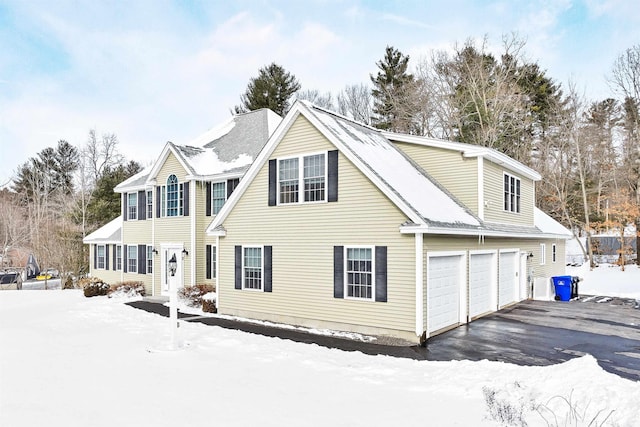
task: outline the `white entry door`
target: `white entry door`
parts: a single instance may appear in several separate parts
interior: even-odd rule
[[[518,293],[518,277],[517,273],[519,260],[517,259],[518,251],[512,252],[501,252],[499,256],[499,296],[498,300],[499,309],[509,304],[516,302]]]
[[[469,317],[475,317],[488,312],[495,310],[496,304],[497,284],[495,278],[496,264],[495,259],[495,253],[479,253],[477,254],[470,254],[469,263]]]
[[[183,287],[183,264],[182,255],[183,245],[179,244],[161,244],[161,291],[162,295],[169,295],[169,287],[172,279],[174,280],[178,287]],[[175,256],[177,263],[177,268],[174,277],[171,277],[168,266],[169,261]]]
[[[427,296],[428,304],[427,323],[428,333],[459,324],[461,315],[460,311],[462,275],[462,267],[463,255],[453,255],[451,256],[432,256],[428,258]]]

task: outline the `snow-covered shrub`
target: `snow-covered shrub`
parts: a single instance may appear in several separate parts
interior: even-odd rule
[[[212,313],[217,313],[216,300],[216,296],[215,292],[210,292],[208,293],[203,295],[202,298],[202,310],[203,312]]]
[[[144,284],[139,281],[127,281],[125,282],[119,282],[115,285],[111,285],[108,294],[108,298],[117,297],[132,298],[136,297],[145,296],[145,291]]]
[[[485,386],[483,389],[484,398],[491,419],[498,422],[502,426],[524,427],[528,426],[525,417],[526,413],[535,408],[534,401],[523,398],[519,393],[513,393],[512,390],[499,390]],[[518,382],[514,382],[512,386],[506,388],[513,388],[520,389],[521,387]]]
[[[179,289],[178,294],[179,298],[184,301],[185,304],[192,307],[202,307],[202,296],[208,293],[216,291],[214,285],[204,284],[198,284],[194,286],[186,286],[183,288]]]
[[[102,296],[107,294],[109,290],[109,285],[107,284],[99,278],[95,277],[89,277],[80,279],[79,284],[83,290],[85,297]]]
[[[67,275],[63,280],[62,287],[63,290],[71,289],[75,289],[75,287],[76,287],[72,276],[71,275]]]

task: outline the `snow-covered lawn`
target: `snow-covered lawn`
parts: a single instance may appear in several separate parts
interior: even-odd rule
[[[585,421],[566,425],[587,425],[595,417],[600,424],[608,415],[607,426],[640,426],[640,382],[629,381],[603,371],[592,357],[584,356],[559,365],[544,367],[524,367],[489,361],[427,362],[341,351],[182,321],[179,333],[187,345],[181,351],[164,351],[170,338],[168,319],[126,306],[123,299],[85,298],[80,291],[0,291],[0,426],[269,426],[423,426],[489,426],[500,425],[489,418],[483,389],[505,403],[517,420],[520,411],[529,426],[547,425],[540,412],[556,426],[552,411],[558,418],[557,424],[563,426],[571,405]],[[635,284],[615,290],[640,297],[640,272],[634,266],[620,278],[612,267],[595,272],[568,270],[568,274],[585,276],[581,289],[593,289],[595,294],[616,296],[613,286],[621,286],[623,278],[635,276]],[[541,405],[536,412],[530,405]]]

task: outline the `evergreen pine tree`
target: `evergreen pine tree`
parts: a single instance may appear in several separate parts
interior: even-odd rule
[[[298,91],[301,87],[295,76],[291,74],[279,65],[273,63],[260,69],[258,77],[251,78],[249,83],[245,92],[241,97],[241,105],[235,107],[235,112],[239,113],[251,111],[263,108],[268,108],[282,116],[286,114],[290,107],[290,100],[293,94]]]
[[[408,99],[414,78],[412,74],[407,73],[409,57],[404,55],[398,50],[387,45],[384,58],[376,63],[379,70],[376,76],[370,75],[370,78],[374,86],[372,90],[373,102],[373,111],[375,115],[373,122],[374,126],[381,129],[390,130],[403,130],[408,131],[407,126],[403,126],[399,121],[405,121],[401,112],[410,103]]]

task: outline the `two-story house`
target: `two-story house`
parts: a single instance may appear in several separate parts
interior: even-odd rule
[[[236,115],[223,125],[209,131],[187,144],[179,145],[168,142],[153,165],[116,186],[114,191],[121,193],[122,215],[89,235],[83,241],[90,246],[90,274],[110,283],[126,281],[140,281],[144,283],[146,295],[157,296],[168,294],[168,276],[167,263],[174,255],[179,262],[176,273],[182,285],[215,284],[217,272],[217,252],[214,238],[206,235],[205,229],[220,210],[281,120],[278,115],[266,108],[248,113]]]
[[[535,207],[535,182],[541,178],[537,172],[492,149],[376,130],[304,102],[297,102],[281,123],[224,206],[205,231],[216,249],[218,309],[222,314],[314,327],[396,336],[417,342],[531,296],[532,281],[564,273],[565,241],[570,232]]]

